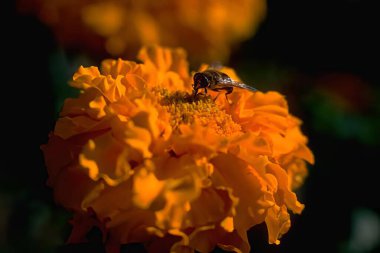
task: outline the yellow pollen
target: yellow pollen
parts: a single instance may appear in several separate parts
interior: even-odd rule
[[[171,119],[170,123],[174,130],[181,124],[191,124],[195,121],[199,122],[203,126],[214,130],[217,134],[227,136],[237,133],[241,131],[241,126],[232,120],[231,116],[219,108],[218,107],[210,96],[198,96],[195,98],[188,93],[179,91],[171,93],[164,89],[157,92],[161,98],[160,103],[171,115]]]

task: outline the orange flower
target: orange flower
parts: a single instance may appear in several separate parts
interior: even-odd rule
[[[73,229],[70,242],[83,241],[88,230],[95,226],[100,227],[109,252],[123,244],[135,242],[144,243],[149,251],[176,252],[209,252],[216,246],[236,252],[249,252],[249,247],[246,233],[249,228],[263,222],[267,223],[269,242],[279,244],[279,238],[288,231],[290,224],[289,210],[298,214],[304,209],[292,189],[299,186],[306,174],[305,160],[313,164],[313,156],[306,145],[307,139],[300,131],[300,121],[288,113],[286,99],[275,91],[266,93],[235,90],[229,97],[229,102],[222,96],[215,100],[217,93],[210,91],[210,95],[193,98],[191,94],[191,80],[184,50],[154,47],[142,49],[139,54],[141,65],[131,61],[117,60],[104,60],[100,69],[96,67],[80,67],[74,75],[71,85],[82,91],[78,98],[66,100],[59,119],[48,143],[43,148],[49,175],[48,184],[53,188],[56,201],[74,212]],[[230,68],[221,69],[234,78],[239,79]]]
[[[19,8],[25,12],[33,12],[45,23],[53,28],[59,40],[70,47],[88,49],[96,53],[102,53],[106,51],[112,55],[134,56],[136,52],[142,45],[153,44],[159,44],[169,46],[183,46],[195,56],[204,60],[222,60],[227,58],[232,47],[249,38],[254,34],[259,24],[264,18],[266,11],[266,0],[240,0],[236,1],[228,0],[217,1],[209,0],[189,0],[181,1],[173,0],[157,1],[141,0],[137,1],[113,0],[100,1],[92,0],[20,0]]]

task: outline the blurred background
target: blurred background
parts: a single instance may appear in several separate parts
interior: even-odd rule
[[[248,232],[253,252],[319,252],[370,253],[380,252],[380,204],[378,178],[380,147],[380,80],[378,71],[379,47],[378,32],[379,16],[373,0],[296,0],[282,1],[268,0],[265,21],[250,28],[257,32],[250,40],[246,34],[240,38],[241,43],[231,43],[232,50],[224,53],[223,61],[227,65],[232,66],[246,83],[253,84],[262,91],[277,90],[286,96],[292,113],[303,120],[303,131],[309,138],[311,148],[315,154],[316,164],[309,167],[309,176],[297,196],[307,206],[301,216],[292,216],[292,228],[283,238],[279,246],[268,245],[265,225],[257,226]],[[67,83],[79,65],[99,65],[101,58],[114,56],[112,52],[103,51],[95,53],[86,46],[84,51],[57,38],[57,30],[36,16],[36,10],[16,7],[16,1],[6,1],[3,5],[7,15],[3,15],[2,58],[5,66],[2,97],[4,117],[3,121],[6,131],[4,135],[6,153],[0,178],[0,252],[63,252],[61,248],[70,232],[69,213],[53,203],[52,190],[45,185],[47,176],[40,145],[46,143],[64,99],[75,95],[76,91],[68,87]],[[214,55],[204,57],[193,58],[193,70],[201,60],[216,60]],[[86,247],[80,252],[99,252]],[[235,15],[227,16],[231,20],[238,19]],[[137,51],[127,53],[136,55]]]

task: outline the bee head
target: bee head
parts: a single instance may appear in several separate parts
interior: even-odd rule
[[[193,78],[194,83],[193,85],[193,89],[196,90],[202,88],[207,88],[209,84],[209,80],[207,78],[205,74],[201,73],[196,73]]]

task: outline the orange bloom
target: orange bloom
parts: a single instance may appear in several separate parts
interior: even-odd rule
[[[20,9],[25,12],[33,12],[45,23],[53,28],[60,42],[71,47],[81,49],[85,48],[97,53],[107,52],[112,55],[134,56],[139,48],[143,45],[152,44],[159,44],[169,46],[183,46],[190,52],[202,60],[222,60],[227,58],[232,47],[249,38],[254,34],[259,24],[265,16],[266,10],[266,0],[223,0],[219,1],[207,0],[166,0],[157,2],[146,0],[133,1],[129,0],[107,0],[103,1],[91,0],[20,0]]]
[[[199,95],[195,100],[191,95],[192,83],[184,50],[155,47],[142,49],[139,54],[140,64],[119,59],[103,61],[101,67],[80,67],[73,77],[72,86],[81,90],[80,97],[66,100],[49,142],[43,148],[49,175],[48,184],[53,188],[56,201],[75,214],[72,223],[74,227],[69,242],[79,242],[85,240],[86,233],[95,225],[103,231],[104,241],[110,253],[122,244],[135,242],[144,243],[148,251],[177,252],[209,252],[216,246],[226,250],[249,253],[249,246],[246,233],[249,228],[263,222],[267,223],[269,243],[278,244],[281,236],[287,232],[291,224],[288,210],[298,214],[304,209],[292,189],[300,185],[306,173],[305,160],[313,164],[313,155],[306,145],[307,139],[300,131],[300,121],[289,113],[285,98],[277,92],[262,93],[236,89],[229,96],[229,102],[222,96],[215,100],[216,92],[210,91],[208,96]],[[234,79],[239,79],[230,68],[221,69]]]

